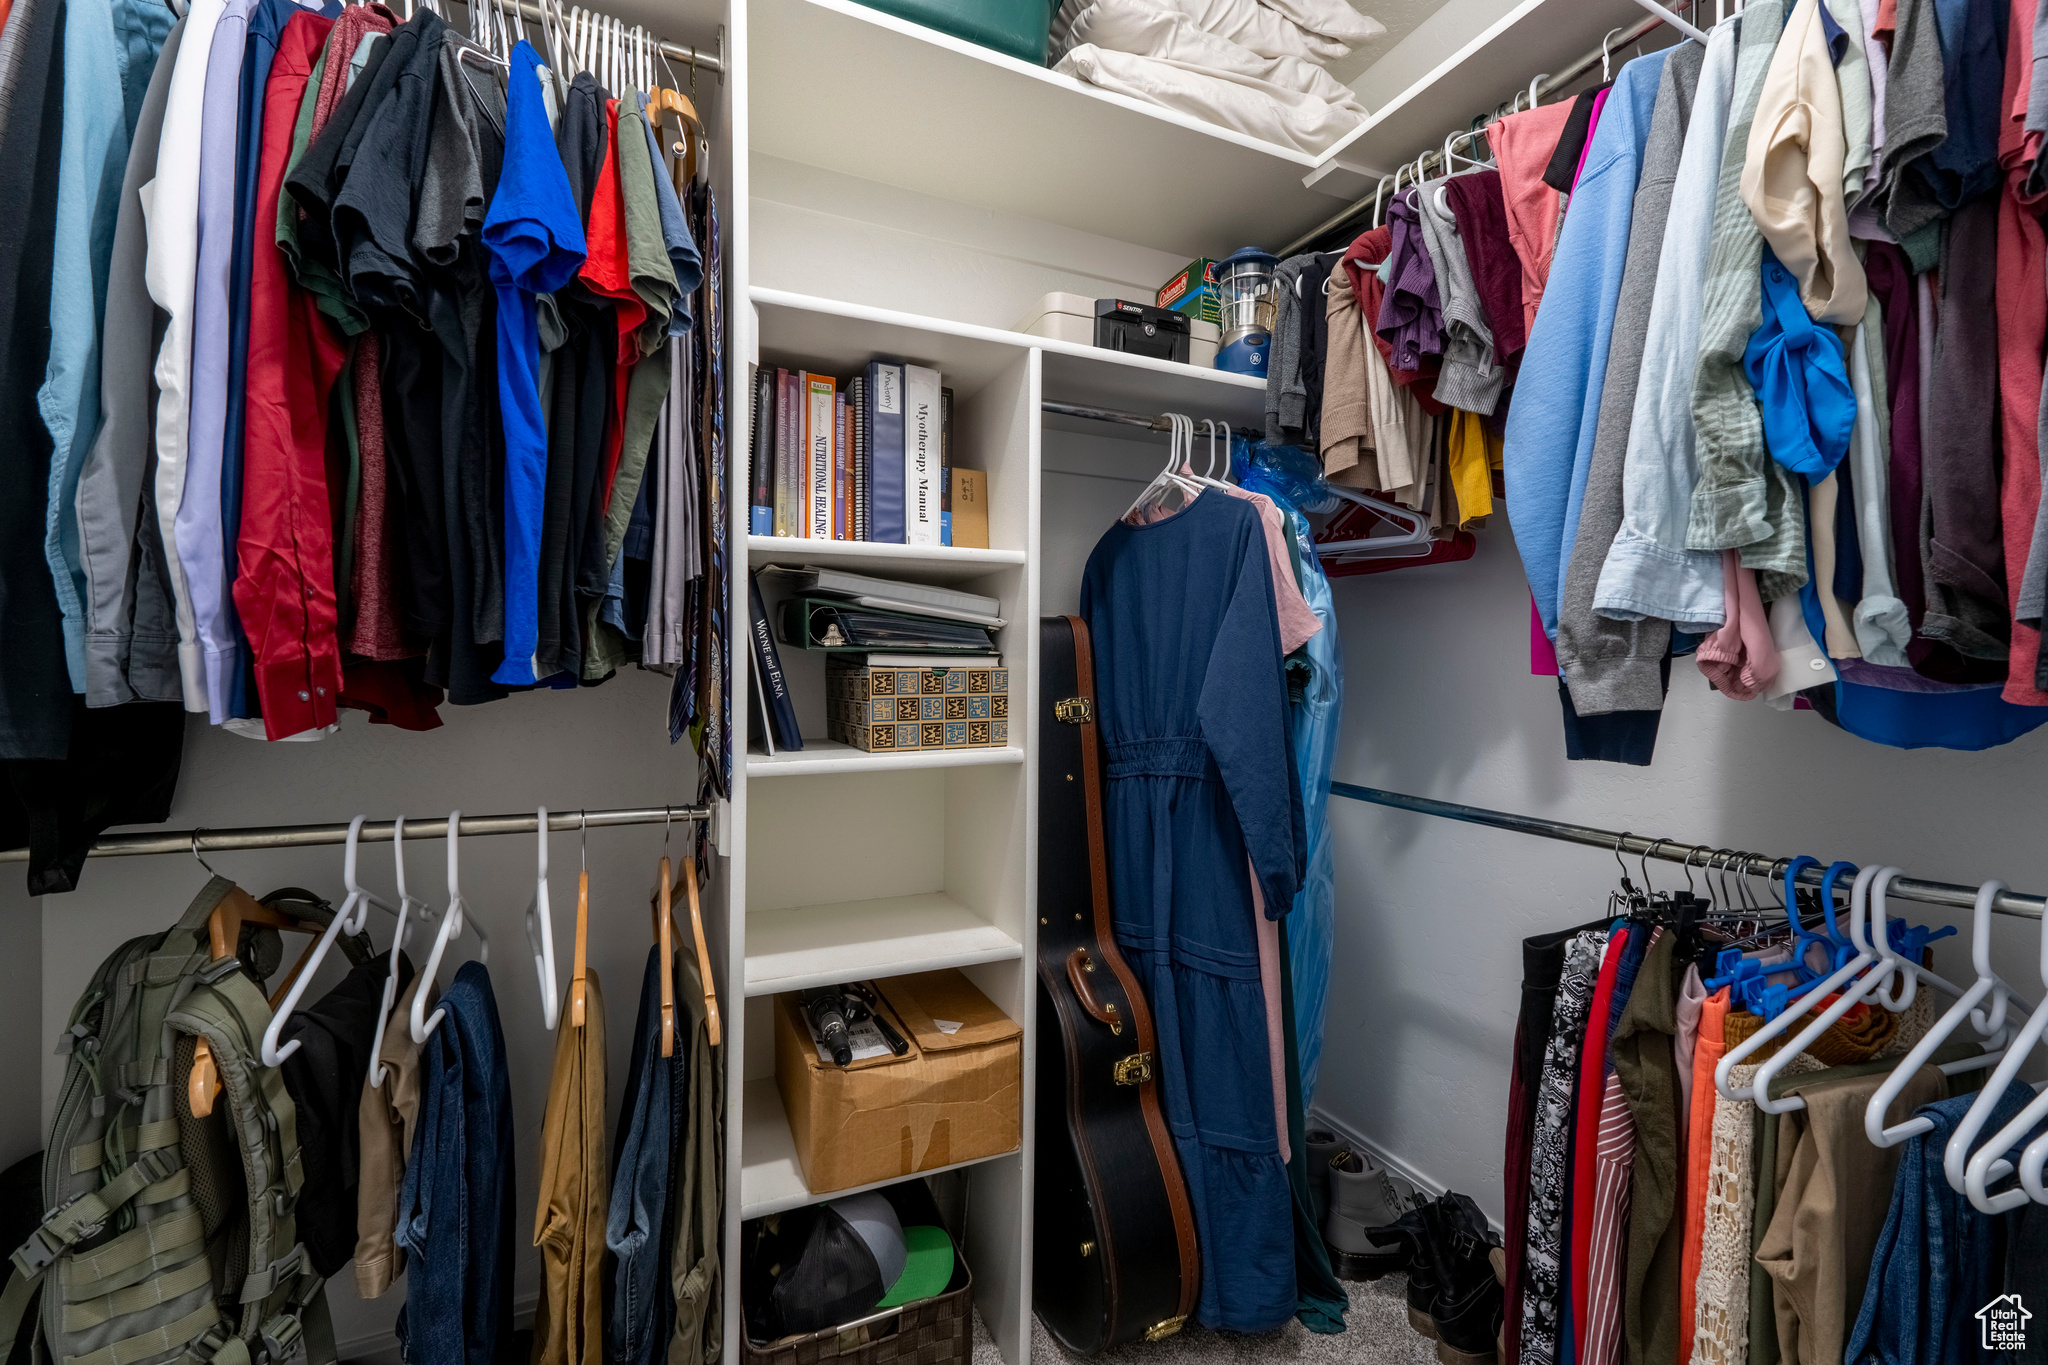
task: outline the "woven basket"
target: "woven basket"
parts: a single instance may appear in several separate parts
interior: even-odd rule
[[[742,1365],[818,1365],[822,1362],[837,1362],[841,1365],[967,1365],[973,1352],[971,1275],[964,1260],[956,1257],[954,1277],[943,1294],[841,1326],[756,1346],[742,1334]]]

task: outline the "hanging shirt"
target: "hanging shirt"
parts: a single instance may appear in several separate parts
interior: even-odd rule
[[[1521,289],[1525,337],[1532,326],[1545,288],[1556,240],[1560,210],[1559,195],[1543,179],[1548,158],[1574,106],[1560,101],[1502,119],[1488,126],[1487,138],[1501,176],[1504,207],[1510,238],[1522,266]]]
[[[222,0],[195,0],[190,10],[168,98],[155,180],[144,191],[149,244],[145,277],[151,296],[169,317],[155,366],[158,400],[156,418],[156,511],[169,574],[179,639],[179,662],[186,710],[209,711],[203,657],[184,568],[177,550],[176,521],[183,497],[188,450],[198,244],[198,210],[201,142],[190,130],[202,127],[206,76],[214,34],[225,7]]]
[[[1573,540],[1594,438],[1614,311],[1627,252],[1630,216],[1655,97],[1667,53],[1661,52],[1626,63],[1591,145],[1586,169],[1560,232],[1551,292],[1533,328],[1505,433],[1505,481],[1509,516],[1547,636],[1555,639],[1560,586]]]
[[[161,5],[133,0],[68,0],[64,21],[63,126],[47,316],[50,330],[47,366],[37,402],[52,444],[44,509],[43,546],[62,615],[65,665],[72,693],[86,691],[84,591],[75,500],[81,464],[96,432],[99,413],[100,338],[121,181],[133,128],[156,56],[174,17]]]
[[[291,283],[274,241],[255,253],[252,278],[245,496],[237,549],[243,571],[233,586],[234,600],[250,643],[266,737],[274,740],[335,724],[342,680],[336,616],[332,509],[325,456],[329,398],[346,356],[342,342],[321,316],[314,298]],[[332,20],[302,11],[287,26],[266,92],[266,130],[259,168],[258,221],[274,222],[297,109]]]
[[[568,180],[541,107],[537,52],[523,40],[513,48],[507,107],[505,168],[483,225],[483,239],[490,252],[490,275],[498,297],[497,358],[505,443],[506,656],[493,677],[508,685],[534,683],[539,621],[539,557],[548,453],[538,387],[540,348],[535,296],[566,285],[585,260],[585,242]]]
[[[236,315],[231,278],[237,211],[238,114],[249,13],[256,0],[227,0],[209,55],[199,129],[198,248],[194,304],[189,443],[184,494],[176,521],[176,552],[183,563],[201,647],[211,722],[219,725],[230,717],[231,692],[240,669],[223,526],[222,465],[226,437],[231,329],[246,331],[246,306]]]
[[[1856,413],[1841,342],[1832,329],[1815,325],[1802,303],[1793,274],[1766,247],[1761,267],[1763,322],[1751,336],[1744,352],[1744,371],[1757,396],[1769,453],[1779,464],[1815,483],[1830,474],[1846,455]]]
[[[154,176],[163,116],[184,25],[174,24],[157,57],[132,138],[109,265],[107,315],[102,337],[99,430],[81,465],[77,502],[81,570],[85,574],[86,706],[107,707],[137,700],[177,703],[183,695],[177,671],[175,621],[163,574],[152,488],[146,478],[151,450],[151,380],[157,312],[142,281],[147,252],[141,190]]]

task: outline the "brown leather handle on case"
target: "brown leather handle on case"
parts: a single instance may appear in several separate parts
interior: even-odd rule
[[[1067,976],[1076,996],[1085,1012],[1094,1019],[1109,1026],[1113,1034],[1120,1034],[1123,1023],[1117,1004],[1099,1001],[1093,990],[1091,977],[1095,968],[1085,947],[1075,947],[1066,958]]]

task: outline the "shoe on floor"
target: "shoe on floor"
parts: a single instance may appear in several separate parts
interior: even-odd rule
[[[1327,1219],[1330,1199],[1331,1169],[1334,1162],[1348,1153],[1348,1146],[1343,1140],[1326,1130],[1310,1129],[1304,1134],[1308,1155],[1308,1171],[1312,1208],[1317,1228],[1323,1227]]]
[[[1502,1274],[1505,1264],[1483,1214],[1469,1197],[1450,1192],[1430,1205],[1422,1216],[1431,1236],[1438,1282],[1428,1311],[1436,1330],[1438,1359],[1444,1365],[1494,1365],[1504,1324]]]
[[[1376,1280],[1403,1269],[1408,1258],[1402,1242],[1393,1234],[1392,1226],[1401,1215],[1394,1192],[1385,1180],[1385,1173],[1354,1152],[1345,1151],[1329,1163],[1330,1204],[1322,1229],[1336,1275],[1344,1281]]]

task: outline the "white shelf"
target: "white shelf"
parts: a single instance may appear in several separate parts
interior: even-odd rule
[[[1026,757],[1022,748],[1017,746],[872,753],[835,741],[806,737],[802,750],[779,752],[772,756],[756,752],[747,753],[747,771],[750,779],[785,776],[807,776],[837,773],[947,768],[996,764],[1021,764]]]
[[[1031,349],[1043,351],[1042,389],[1045,400],[1146,412],[1181,411],[1249,425],[1262,425],[1265,383],[1261,378],[1116,352],[1080,344],[758,286],[750,294],[759,314],[758,336],[764,363],[812,366],[822,371],[851,374],[879,354],[938,368],[963,400]]]
[[[1404,91],[1376,109],[1369,118],[1323,155],[1325,163],[1338,160],[1380,176],[1427,150],[1440,148],[1447,136],[1531,84],[1532,79],[1563,68],[1599,44],[1603,33],[1616,26],[1631,26],[1643,19],[1643,9],[1631,0],[1524,0]],[[1662,46],[1662,30],[1650,41]],[[1617,50],[1616,65],[1626,58]],[[1371,194],[1369,182],[1361,192]]]
[[[1240,245],[1282,242],[1331,214],[1330,195],[1303,184],[1319,158],[1116,94],[845,0],[751,0],[750,140],[755,151],[961,202],[1028,216],[1185,256],[1223,256]]]
[[[814,540],[798,538],[750,535],[747,539],[748,562],[752,568],[766,564],[817,565],[882,576],[913,574],[922,581],[956,581],[979,577],[1006,567],[1025,564],[1026,552],[1017,550],[917,546],[870,542]]]
[[[805,1182],[776,1081],[770,1077],[747,1081],[744,1094],[740,1215],[744,1219],[756,1218],[871,1189],[1015,1155],[1015,1151],[937,1167],[912,1174],[814,1196]]]
[[[895,975],[1021,958],[1021,943],[945,892],[748,912],[746,926],[745,994],[749,996],[787,992],[840,981]]]

